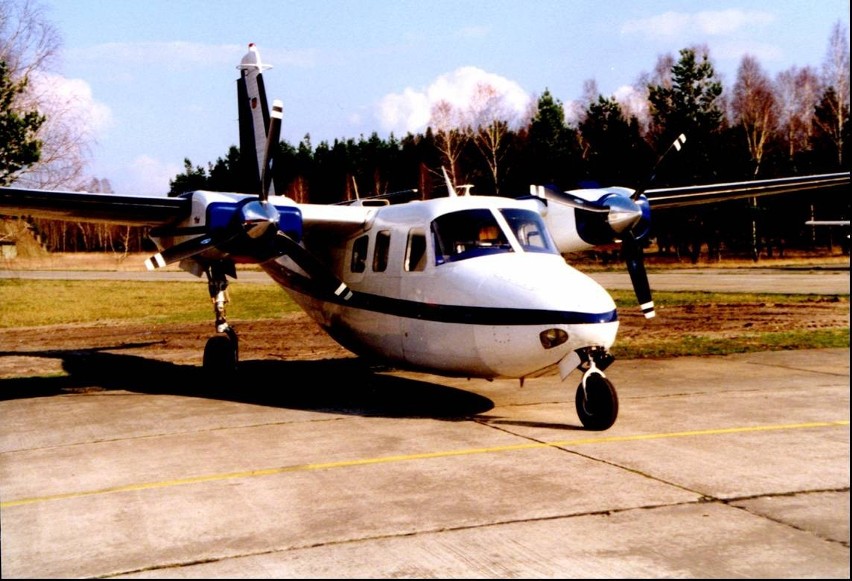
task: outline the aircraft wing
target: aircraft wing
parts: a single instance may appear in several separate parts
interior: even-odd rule
[[[806,191],[848,187],[850,183],[850,171],[838,173],[760,180],[680,187],[649,189],[644,192],[652,208],[659,209],[689,206],[729,200]]]
[[[298,204],[302,217],[302,225],[306,233],[333,233],[344,238],[353,233],[367,228],[376,212],[376,208],[372,206],[304,204]]]
[[[113,194],[12,188],[2,187],[0,191],[0,214],[34,217],[70,221],[93,222],[140,226],[164,226],[181,222],[190,216],[193,202],[192,196],[170,197],[137,196]],[[301,211],[303,228],[309,231],[329,231],[344,234],[364,229],[376,211],[374,207],[309,204],[297,204],[274,197],[270,201],[277,205],[294,205]]]
[[[805,222],[805,225],[812,226],[829,226],[850,227],[850,220],[809,220]]]
[[[140,226],[161,226],[175,223],[190,215],[192,200],[184,197],[162,197],[134,196],[110,194],[11,188],[0,188],[0,214],[35,217],[71,221],[94,222]]]

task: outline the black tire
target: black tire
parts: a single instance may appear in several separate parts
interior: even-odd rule
[[[219,379],[232,376],[236,371],[238,363],[238,343],[236,335],[231,336],[227,335],[217,335],[208,340],[205,347],[203,361],[203,367],[206,374],[210,377],[215,379]]]
[[[615,422],[618,414],[618,397],[613,385],[606,377],[597,373],[591,373],[586,380],[586,389],[584,394],[582,383],[578,386],[575,400],[577,413],[581,422],[586,429],[594,431],[608,430]]]

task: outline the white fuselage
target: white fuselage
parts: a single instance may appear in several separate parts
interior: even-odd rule
[[[355,293],[353,301],[333,300],[312,291],[310,284],[300,284],[299,268],[287,257],[266,262],[261,266],[290,293],[296,302],[337,341],[356,354],[438,374],[485,378],[533,376],[573,357],[576,350],[589,347],[609,348],[613,344],[618,326],[615,304],[609,294],[589,277],[567,265],[555,247],[539,214],[526,204],[503,198],[456,197],[379,207],[363,227],[332,244],[326,232],[318,239],[306,225],[305,247],[316,252]],[[491,229],[488,240],[471,240],[475,231]],[[550,344],[542,339],[542,333],[564,337]]]

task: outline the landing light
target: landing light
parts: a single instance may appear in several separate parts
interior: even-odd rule
[[[556,328],[553,328],[540,332],[540,339],[541,343],[545,349],[550,349],[558,346],[564,343],[568,340],[568,333],[562,329]]]

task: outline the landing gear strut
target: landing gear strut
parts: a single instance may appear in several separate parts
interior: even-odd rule
[[[216,330],[218,334],[207,341],[204,352],[203,365],[204,370],[213,377],[220,377],[232,374],[236,371],[239,359],[238,337],[236,332],[226,320],[225,307],[229,300],[227,291],[228,283],[226,276],[226,265],[222,263],[214,263],[206,267],[205,271],[208,281],[208,289],[214,308]]]
[[[602,431],[608,429],[615,423],[618,413],[618,399],[616,391],[613,385],[605,376],[602,370],[612,362],[612,356],[605,352],[591,352],[581,368],[585,368],[584,374],[576,392],[575,402],[577,413],[581,422],[586,429],[596,431]]]

